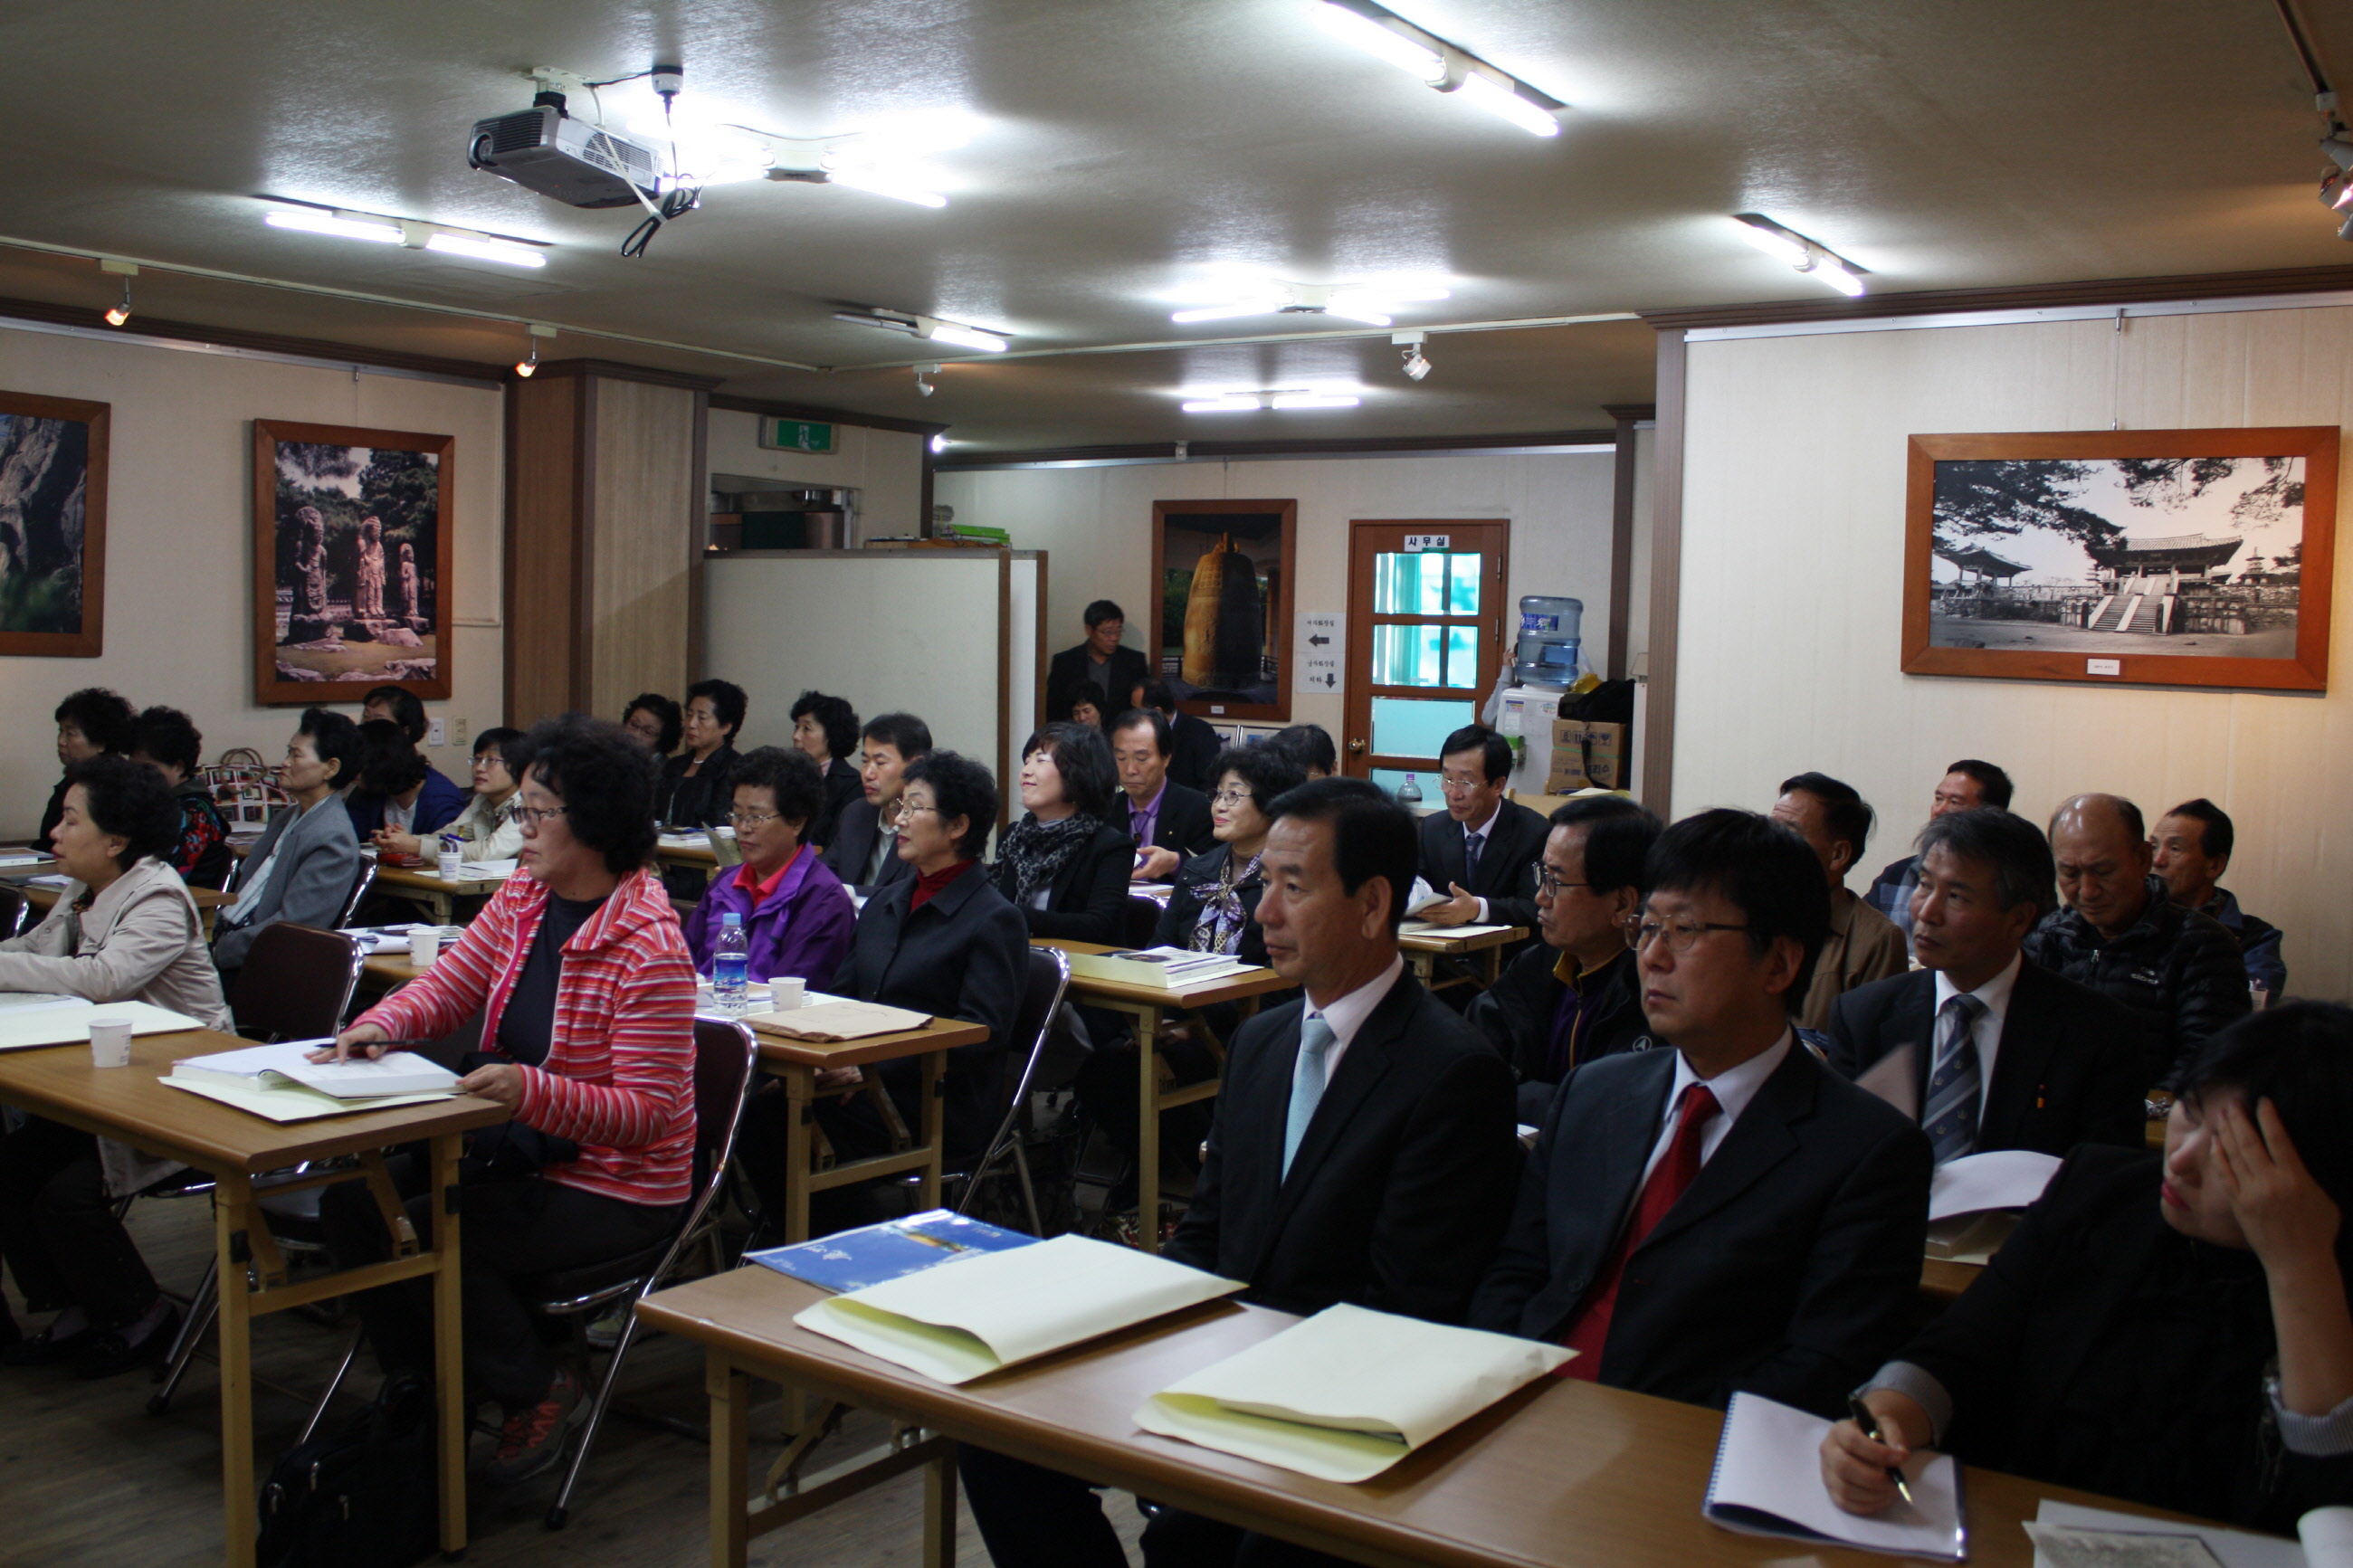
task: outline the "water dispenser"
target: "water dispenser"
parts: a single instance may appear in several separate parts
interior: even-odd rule
[[[1520,598],[1520,626],[1513,678],[1516,684],[1566,688],[1578,678],[1582,602],[1571,596],[1527,595]]]

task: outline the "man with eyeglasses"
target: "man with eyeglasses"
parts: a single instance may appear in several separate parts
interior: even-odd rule
[[[1184,860],[1207,852],[1215,843],[1210,800],[1200,792],[1176,782],[1169,773],[1173,745],[1169,720],[1155,709],[1133,708],[1121,713],[1111,730],[1112,753],[1124,795],[1118,805],[1138,850],[1131,879],[1156,883],[1169,881]]]
[[[1497,732],[1474,723],[1450,733],[1441,746],[1440,782],[1446,810],[1423,816],[1420,826],[1420,874],[1432,889],[1444,889],[1449,897],[1417,912],[1417,918],[1440,925],[1501,924],[1535,928],[1539,921],[1535,897],[1535,865],[1543,852],[1549,828],[1543,816],[1504,798],[1513,759],[1508,742]]]
[[[1519,1079],[1519,1120],[1525,1124],[1539,1124],[1560,1079],[1578,1064],[1634,1047],[1647,1037],[1633,956],[1625,942],[1623,926],[1641,906],[1645,860],[1662,828],[1656,817],[1629,798],[1605,794],[1570,800],[1554,812],[1538,873],[1536,902],[1541,937],[1508,965],[1494,984],[1470,1001],[1463,1016],[1512,1063]]]
[[[1472,1305],[1471,1325],[1567,1345],[1579,1352],[1562,1373],[1716,1408],[1740,1389],[1827,1415],[1908,1333],[1920,1271],[1933,1157],[1922,1131],[1890,1105],[1840,1078],[1798,1044],[1790,1019],[1829,927],[1829,893],[1812,850],[1790,831],[1756,814],[1719,809],[1687,818],[1662,833],[1648,862],[1651,890],[1641,920],[1631,927],[1644,1008],[1660,1047],[1583,1062],[1563,1081],[1543,1123],[1504,1240]]]

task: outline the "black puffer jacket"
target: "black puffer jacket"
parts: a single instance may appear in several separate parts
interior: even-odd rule
[[[2201,913],[2169,903],[2165,882],[2153,875],[2147,879],[2147,906],[2139,920],[2115,940],[2105,939],[2079,912],[2063,909],[2048,915],[2024,942],[2025,952],[2036,963],[2109,996],[2127,1008],[2141,1022],[2151,1085],[2156,1084],[2198,1045],[2252,1009],[2247,979],[2236,942],[2225,927]]]

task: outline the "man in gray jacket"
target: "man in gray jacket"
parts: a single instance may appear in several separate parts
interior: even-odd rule
[[[221,911],[212,952],[226,984],[232,981],[259,929],[281,920],[322,929],[335,928],[361,869],[358,840],[336,788],[355,775],[360,746],[357,728],[349,718],[318,707],[305,710],[279,770],[279,782],[294,802],[276,816],[245,861],[232,887],[233,901]]]

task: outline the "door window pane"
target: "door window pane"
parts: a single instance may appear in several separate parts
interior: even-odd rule
[[[1484,689],[1490,678],[1483,678],[1478,665],[1479,633],[1476,627],[1449,627],[1446,636],[1448,647],[1446,685],[1458,689]]]
[[[1371,698],[1372,751],[1378,754],[1399,757],[1426,757],[1431,759],[1432,776],[1424,792],[1434,795],[1436,762],[1444,738],[1457,729],[1475,722],[1477,704],[1469,700],[1388,698]]]
[[[1376,614],[1445,614],[1446,558],[1441,554],[1428,552],[1384,552],[1376,557]]]
[[[1449,584],[1444,613],[1456,616],[1470,616],[1480,614],[1481,566],[1482,556],[1474,552],[1449,554]]]
[[[1434,625],[1385,625],[1373,627],[1372,682],[1376,685],[1435,687],[1444,686],[1443,635],[1448,628]]]
[[[1422,797],[1418,803],[1406,803],[1410,810],[1425,814],[1433,810],[1443,812],[1445,808],[1443,798],[1439,787],[1438,767],[1434,764],[1428,768],[1409,770],[1371,769],[1369,778],[1393,797],[1410,774]]]

